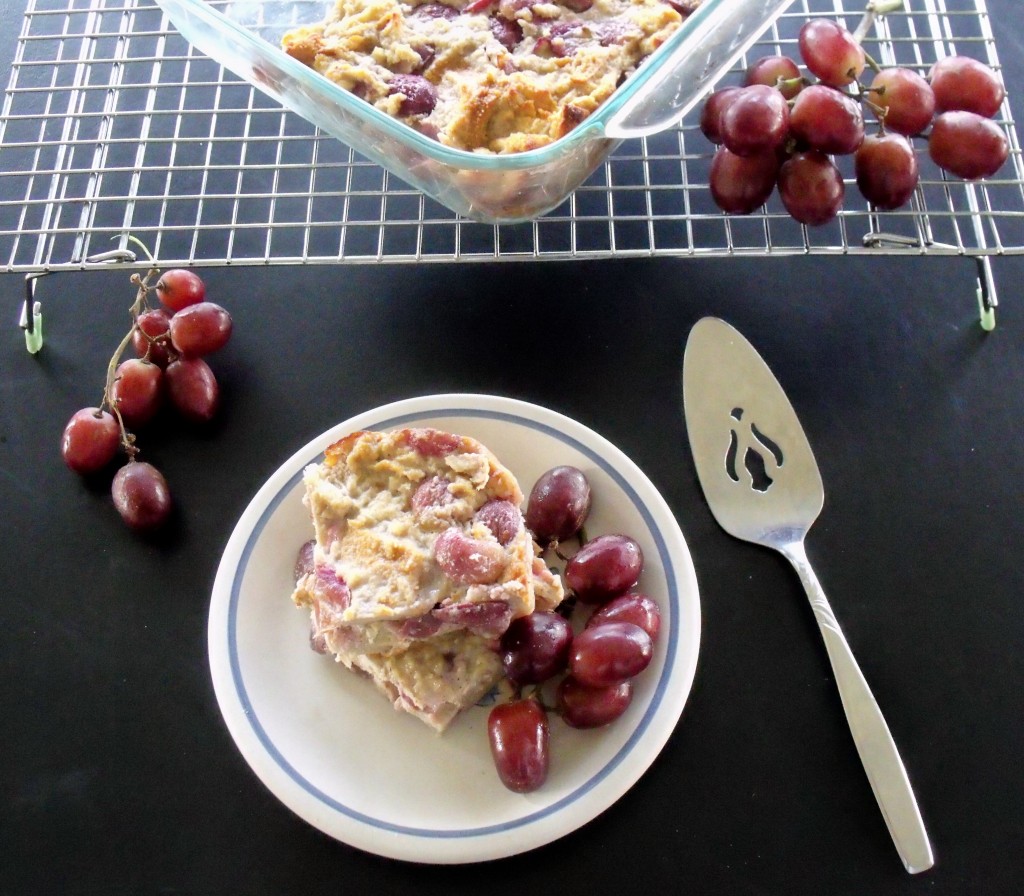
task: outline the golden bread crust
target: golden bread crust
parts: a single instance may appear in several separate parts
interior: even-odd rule
[[[533,149],[561,138],[593,113],[639,65],[673,33],[696,4],[658,0],[575,0],[563,4],[551,2],[452,0],[443,4],[433,0],[338,0],[323,23],[294,29],[281,40],[285,51],[339,85],[449,146],[464,150],[504,153]],[[408,77],[420,78],[435,95],[431,102],[408,102]]]

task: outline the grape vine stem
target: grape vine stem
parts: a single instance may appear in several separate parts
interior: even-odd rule
[[[122,446],[130,462],[135,460],[139,450],[135,444],[135,436],[127,429],[116,401],[112,399],[112,390],[117,377],[116,370],[138,327],[137,322],[138,317],[148,306],[147,297],[150,289],[149,280],[159,274],[157,267],[152,267],[143,278],[138,274],[132,274],[131,282],[137,286],[137,295],[130,309],[132,325],[115,350],[108,364],[103,395],[99,408],[101,412],[105,408],[111,412],[117,420],[121,435]],[[135,240],[145,251],[151,263],[155,260],[141,241]]]
[[[871,0],[867,6],[860,22],[853,33],[854,41],[861,43],[873,25],[876,18],[880,15],[895,12],[904,8],[904,0]],[[871,66],[877,71],[877,63],[869,59]]]

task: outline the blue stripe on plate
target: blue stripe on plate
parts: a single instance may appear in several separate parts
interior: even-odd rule
[[[383,420],[374,425],[382,429],[440,417],[478,417],[499,420],[536,430],[566,443],[589,458],[606,472],[628,496],[641,515],[657,547],[666,576],[670,608],[667,654],[660,679],[646,712],[629,739],[618,753],[597,773],[567,796],[537,812],[502,824],[464,829],[442,830],[397,825],[359,812],[329,796],[309,781],[290,764],[266,733],[250,701],[240,667],[236,626],[241,585],[252,552],[267,522],[302,477],[301,468],[271,500],[252,531],[243,550],[233,582],[228,613],[228,649],[233,679],[238,699],[257,738],[273,761],[303,790],[331,809],[363,824],[385,831],[425,838],[455,839],[491,835],[522,827],[559,812],[591,791],[627,758],[656,715],[665,693],[677,650],[679,617],[679,596],[674,567],[663,537],[648,509],[622,474],[586,445],[550,426],[510,413],[468,409],[432,409]]]

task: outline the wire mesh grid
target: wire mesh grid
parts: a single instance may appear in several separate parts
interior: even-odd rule
[[[987,260],[990,255],[1019,253],[1024,203],[1021,153],[1008,99],[999,115],[1011,144],[1010,160],[996,177],[973,185],[946,178],[930,163],[919,141],[922,181],[910,205],[896,212],[874,213],[857,194],[846,158],[847,204],[834,223],[807,229],[789,218],[776,197],[758,214],[728,217],[716,210],[707,184],[712,148],[698,129],[698,111],[656,136],[624,142],[562,206],[529,224],[485,225],[461,218],[286,110],[187,44],[151,0],[28,0],[0,119],[0,261],[6,271],[71,270],[133,235],[147,244],[164,265],[441,261],[632,256],[780,255],[812,253],[894,252],[959,254]],[[863,43],[882,65],[902,64],[924,73],[937,58],[957,53],[972,55],[1001,70],[985,0],[907,0],[904,10],[878,18]],[[721,83],[735,83],[749,59],[776,52],[795,55],[798,26],[811,15],[835,16],[852,29],[861,19],[864,0],[796,0]]]

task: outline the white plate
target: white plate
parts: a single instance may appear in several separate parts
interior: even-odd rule
[[[700,614],[696,577],[684,538],[668,506],[644,474],[617,448],[579,423],[545,409],[514,400],[482,395],[437,395],[401,401],[363,413],[331,429],[296,453],[271,476],[244,512],[227,545],[215,580],[209,622],[210,664],[217,698],[229,729],[245,759],[268,788],[304,820],[341,841],[382,856],[427,863],[473,862],[508,856],[548,843],[590,821],[626,792],[655,759],[678,722],[695,673],[700,635]],[[589,535],[624,531],[640,541],[646,558],[640,586],[660,603],[664,621],[652,665],[637,679],[634,701],[625,715],[603,730],[577,731],[551,719],[551,771],[545,786],[530,795],[516,795],[501,786],[490,759],[484,707],[469,709],[441,736],[413,717],[396,712],[370,684],[308,648],[308,617],[290,602],[296,551],[311,535],[311,524],[302,501],[302,468],[321,459],[324,448],[351,431],[409,426],[433,426],[478,438],[511,468],[527,492],[541,472],[560,463],[582,468],[592,483],[594,506],[587,525]]]

